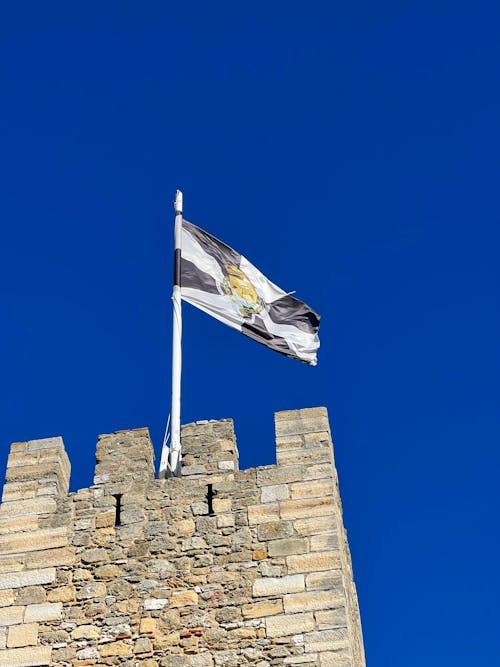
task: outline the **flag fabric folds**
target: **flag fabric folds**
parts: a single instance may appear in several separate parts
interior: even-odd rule
[[[242,255],[203,230],[183,219],[180,280],[182,299],[262,344],[285,355],[313,365],[317,363],[319,316],[303,302],[286,293],[268,279]]]

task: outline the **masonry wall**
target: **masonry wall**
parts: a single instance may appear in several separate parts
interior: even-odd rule
[[[358,606],[340,501],[327,413],[323,407],[276,414],[277,464],[240,471],[232,420],[191,424],[183,427],[183,476],[179,479],[154,479],[153,450],[147,429],[119,432],[98,438],[94,486],[68,495],[70,466],[61,437],[12,444],[0,512],[0,667],[119,665],[138,667],[181,667],[298,665],[302,667],[361,667],[365,666]]]

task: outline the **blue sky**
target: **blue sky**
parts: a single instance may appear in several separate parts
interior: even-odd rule
[[[184,309],[183,420],[234,417],[243,468],[274,462],[273,414],[275,410],[325,405],[329,408],[345,513],[361,607],[368,664],[372,667],[493,664],[498,655],[498,378],[499,116],[499,5],[493,2],[209,3],[127,2],[24,2],[0,1],[0,125],[1,469],[11,442],[62,434],[73,465],[71,489],[91,484],[97,433],[149,425],[158,455],[169,406],[173,198],[176,187],[184,191],[185,217],[240,251],[286,291],[293,291],[322,315],[320,363],[315,369],[276,355],[187,305]]]

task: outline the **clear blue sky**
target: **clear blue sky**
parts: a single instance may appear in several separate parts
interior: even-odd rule
[[[243,467],[274,462],[273,410],[325,405],[329,408],[370,667],[493,666],[498,659],[498,481],[499,315],[498,296],[500,108],[499,42],[500,6],[494,2],[217,3],[0,1],[0,118],[1,468],[11,441],[62,434],[73,463],[72,490],[91,484],[97,433],[149,425],[158,454],[169,403],[173,198],[176,187],[184,189],[186,217],[243,253],[284,290],[293,290],[322,315],[320,362],[315,369],[277,355],[185,305],[183,420],[234,417]]]

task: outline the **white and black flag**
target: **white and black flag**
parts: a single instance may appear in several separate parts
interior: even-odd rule
[[[180,282],[182,299],[211,315],[222,322],[240,331],[254,340],[280,353],[313,365],[317,363],[319,316],[303,302],[286,293],[270,281],[243,256],[211,235],[183,219],[182,228],[182,244],[180,270],[176,270],[176,281]]]

